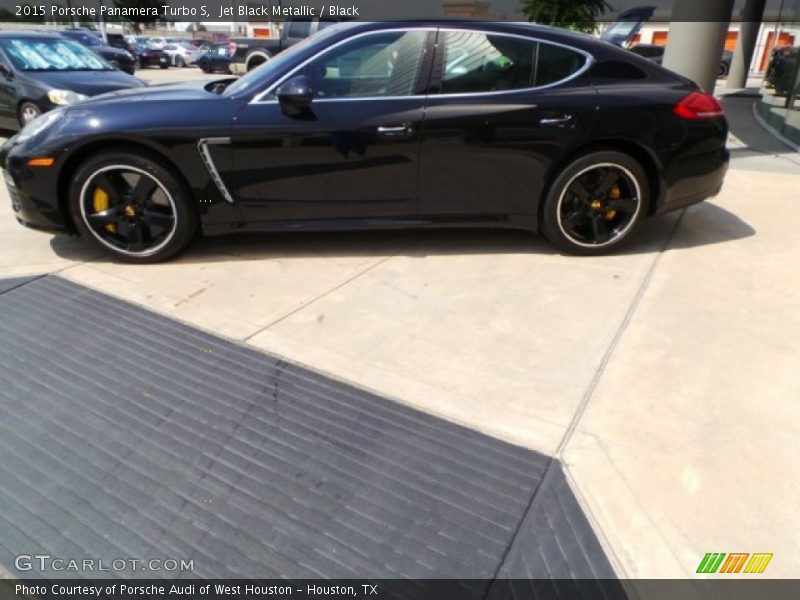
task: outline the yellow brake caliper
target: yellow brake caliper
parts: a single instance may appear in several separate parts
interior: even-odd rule
[[[621,196],[621,191],[618,185],[614,185],[609,192],[609,198],[613,200],[619,199]],[[613,209],[608,209],[605,213],[605,219],[609,221],[613,220],[617,216],[617,211]]]
[[[101,187],[95,187],[93,194],[93,209],[95,213],[102,212],[109,209],[109,196]],[[104,229],[110,233],[117,233],[117,226],[113,223],[109,223],[104,226]]]

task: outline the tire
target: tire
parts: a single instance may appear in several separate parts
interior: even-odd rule
[[[25,101],[20,104],[17,112],[17,116],[20,127],[23,127],[32,120],[43,113],[42,112],[37,105],[29,101]]]
[[[718,74],[718,78],[724,78],[728,76],[729,72],[729,67],[725,62],[721,62]]]
[[[258,52],[254,52],[245,58],[246,71],[249,72],[267,62],[272,58],[269,54],[260,51]]]
[[[177,56],[175,60],[175,66],[178,68],[184,68],[186,65],[184,60],[181,56]]]
[[[632,235],[648,212],[650,197],[650,189],[646,172],[639,162],[629,155],[618,151],[607,150],[592,152],[578,157],[560,171],[550,185],[543,202],[540,222],[542,234],[555,246],[566,253],[588,256],[601,255],[617,249]]]
[[[212,72],[212,70],[209,63],[205,61],[201,61],[199,65],[203,73],[204,73],[208,74]]]
[[[90,156],[77,169],[71,178],[69,190],[69,209],[74,223],[80,235],[119,261],[139,264],[160,262],[174,256],[185,248],[198,230],[198,214],[189,190],[178,174],[163,165],[163,160],[147,153],[134,150],[114,150]],[[105,194],[105,202],[98,206],[96,197],[98,188]],[[145,182],[139,195],[140,182]],[[153,189],[148,196],[147,189]]]
[[[163,64],[161,64],[159,65],[160,69],[168,69],[170,65],[167,63]]]

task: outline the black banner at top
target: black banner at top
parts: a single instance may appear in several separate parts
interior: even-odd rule
[[[383,20],[464,19],[526,21],[532,13],[526,8],[530,0],[52,0],[0,0],[0,21],[51,23],[56,22],[194,22],[198,23],[259,22],[278,22],[294,19],[316,19],[331,20],[350,19],[370,21]],[[685,21],[700,21],[713,20],[713,4],[730,0],[705,0],[697,2],[673,15],[675,0],[617,0],[607,3],[599,3],[595,21],[612,22],[631,8],[650,5],[655,9],[653,19],[660,21],[669,21],[676,17]],[[764,19],[800,22],[800,0],[768,0]],[[737,19],[746,0],[736,0],[733,5],[733,20]]]

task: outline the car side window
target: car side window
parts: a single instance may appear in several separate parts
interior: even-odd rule
[[[542,42],[511,36],[468,31],[446,31],[441,34],[439,46],[444,48],[440,94],[476,94],[530,88],[551,84],[567,78],[579,70],[586,63],[586,57],[579,52]]]
[[[565,47],[541,42],[539,46],[536,80],[535,86],[549,85],[566,79],[578,72],[586,63],[587,59],[584,55]]]
[[[441,94],[464,94],[501,91],[533,87],[535,79],[535,64],[538,45],[535,41],[477,32],[459,31],[447,31],[440,35],[439,46],[444,48]],[[442,44],[441,35],[445,38]]]
[[[302,73],[311,80],[312,88],[318,98],[356,98],[405,96],[414,95],[421,64],[423,59],[427,32],[419,30],[383,32],[355,38],[314,59],[303,68]]]

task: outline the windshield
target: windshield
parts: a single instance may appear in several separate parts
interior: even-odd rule
[[[25,71],[67,71],[84,70],[99,71],[114,70],[111,65],[85,47],[72,41],[62,39],[30,37],[31,38],[0,38],[0,44],[16,68]]]
[[[308,45],[319,42],[323,39],[329,37],[339,30],[339,27],[329,27],[323,31],[309,37],[285,50],[255,69],[249,72],[225,89],[223,96],[231,96],[246,91],[252,91],[261,83],[271,83],[273,76],[278,72]]]

